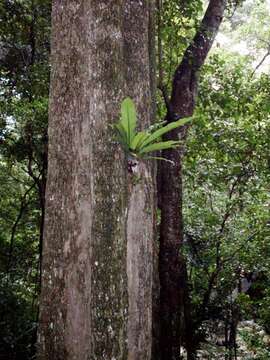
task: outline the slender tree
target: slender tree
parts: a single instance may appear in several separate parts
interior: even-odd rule
[[[38,358],[42,360],[101,359],[137,359],[146,360],[151,358],[152,263],[152,244],[154,229],[154,173],[151,163],[140,162],[130,173],[122,150],[115,140],[112,124],[119,118],[120,103],[127,96],[132,97],[137,106],[140,127],[149,126],[153,112],[152,100],[153,76],[150,64],[153,58],[152,49],[152,16],[153,10],[151,1],[116,1],[84,0],[58,1],[54,0],[52,12],[52,64],[49,120],[48,177],[46,193],[46,208],[42,271],[42,289],[41,293]]]
[[[181,313],[184,309],[185,346],[188,353],[188,360],[195,357],[192,344],[192,320],[190,309],[185,261],[181,251],[183,240],[182,195],[182,163],[185,141],[188,131],[188,125],[166,135],[166,140],[183,140],[183,145],[179,149],[165,150],[162,156],[173,162],[173,166],[170,162],[159,162],[158,178],[159,206],[161,210],[159,266],[160,286],[160,352],[162,360],[174,360],[179,359]],[[182,59],[174,74],[172,90],[170,99],[166,96],[166,92],[162,88],[167,108],[166,122],[170,123],[180,118],[191,116],[194,110],[198,83],[198,77],[200,69],[203,65],[217,33],[222,20],[227,0],[210,0],[209,4],[198,30],[193,40],[186,50]]]

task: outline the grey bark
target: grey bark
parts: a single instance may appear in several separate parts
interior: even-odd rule
[[[140,127],[150,124],[152,112],[152,83],[149,44],[149,30],[151,22],[151,1],[54,0],[52,15],[52,64],[49,127],[49,157],[43,254],[38,356],[40,360],[50,360],[151,359],[152,265],[152,244],[154,232],[154,185],[152,164],[140,162],[134,174],[128,174],[126,160],[122,150],[115,142],[113,130],[110,126],[119,116],[120,104],[124,97],[131,96],[137,105]]]

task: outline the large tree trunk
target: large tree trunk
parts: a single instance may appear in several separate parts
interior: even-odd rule
[[[154,230],[154,178],[152,164],[140,162],[134,174],[129,174],[126,160],[122,150],[115,142],[113,129],[110,125],[119,117],[120,104],[125,96],[131,96],[137,105],[140,127],[149,125],[152,112],[152,87],[150,39],[152,8],[152,1],[120,1],[82,0],[60,1],[54,0],[52,16],[52,69],[50,102],[48,179],[46,193],[46,209],[42,269],[42,289],[41,293],[38,359],[43,360],[68,360],[131,359],[146,360],[151,358],[152,261],[152,246]]]
[[[188,339],[187,350],[192,347],[191,342],[193,329],[189,320],[192,316],[186,312],[190,311],[185,259],[181,253],[183,241],[182,194],[182,168],[184,145],[188,131],[188,126],[184,126],[178,130],[174,130],[165,137],[169,140],[182,140],[183,145],[178,149],[164,151],[162,156],[172,161],[174,165],[168,162],[159,162],[158,181],[159,200],[161,212],[159,269],[160,279],[160,314],[161,330],[160,339],[162,360],[178,360],[180,347],[180,330],[181,315],[182,311],[186,320],[185,328],[188,333],[184,334],[184,338]],[[187,49],[181,62],[175,72],[171,98],[167,103],[168,112],[166,118],[167,123],[192,115],[194,110],[198,83],[198,74],[212,45],[223,16],[226,0],[210,0],[207,10],[199,28],[191,44]],[[194,358],[193,350],[188,355],[190,359]]]

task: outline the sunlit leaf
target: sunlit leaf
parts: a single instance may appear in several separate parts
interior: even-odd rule
[[[130,98],[125,98],[122,103],[121,106],[121,118],[120,123],[123,127],[125,130],[127,137],[127,138],[129,145],[132,141],[135,135],[136,122],[137,120],[136,115],[136,111],[134,103]]]
[[[141,146],[144,147],[152,142],[156,141],[157,140],[163,135],[174,129],[184,125],[185,124],[190,121],[191,121],[191,118],[184,118],[174,122],[170,123],[163,127],[159,129],[154,132],[143,142]]]
[[[180,142],[178,141],[166,141],[164,142],[159,142],[151,144],[141,149],[139,153],[142,154],[144,154],[150,152],[157,151],[161,150],[174,148],[178,146],[179,146]]]

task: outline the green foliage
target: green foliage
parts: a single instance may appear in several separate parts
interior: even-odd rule
[[[242,7],[238,11],[236,15],[231,20],[231,26],[236,29],[235,35],[238,40],[246,39],[248,42],[247,46],[248,46],[250,50],[254,50],[257,51],[261,49],[262,51],[268,50],[270,38],[269,21],[270,21],[269,4],[267,1],[261,0],[255,0],[253,1],[248,1],[244,2]],[[260,56],[257,52],[257,57]],[[254,58],[256,55],[254,52]]]
[[[175,148],[180,145],[180,141],[172,141],[174,140],[165,141],[159,140],[162,136],[172,130],[184,125],[185,124],[190,121],[190,118],[181,119],[175,122],[170,123],[164,126],[161,124],[157,130],[149,129],[145,131],[136,132],[137,118],[134,102],[129,98],[123,100],[121,107],[121,116],[119,122],[115,125],[118,135],[118,139],[124,150],[129,156],[140,159],[149,158],[146,154],[155,151],[159,151],[165,149],[170,149]],[[156,157],[156,159],[165,160],[165,159]]]
[[[35,338],[35,334],[37,325],[36,322],[37,318],[36,317],[35,304],[31,304],[27,298],[24,298],[25,290],[23,284],[14,282],[13,284],[2,281],[0,283],[0,356],[4,359],[15,359],[26,360],[32,358],[34,351],[34,347],[30,346]]]
[[[257,302],[255,305],[255,310],[258,310],[258,316],[260,323],[264,328],[269,335],[270,333],[270,288],[269,279],[268,282],[266,280],[263,284],[264,288],[263,295]],[[266,289],[265,284],[269,285]]]
[[[51,0],[36,0],[12,1],[0,1],[0,158],[0,315],[0,359],[27,360],[32,359],[35,352],[35,337],[38,306],[37,298],[39,291],[39,254],[40,240],[42,188],[45,187],[46,168],[49,78],[50,26]]]
[[[268,345],[269,339],[269,337],[265,336],[267,335],[263,336],[263,331],[256,327],[252,328],[252,327],[248,329],[244,329],[240,330],[240,336],[245,342],[249,351],[254,355],[250,356],[246,356],[245,359],[248,360],[269,360],[270,356],[270,349]]]
[[[201,307],[210,285],[211,293],[203,314],[204,319],[214,319],[217,315],[221,321],[229,312],[231,295],[241,279],[243,274],[262,273],[268,276],[270,267],[269,196],[269,152],[265,150],[270,148],[269,105],[269,95],[270,77],[264,74],[259,78],[251,78],[252,69],[244,57],[237,57],[220,52],[211,57],[203,70],[198,103],[194,124],[190,133],[184,167],[185,177],[184,211],[186,239],[185,249],[189,268],[193,307],[195,316],[201,315]],[[266,294],[262,294],[259,301],[263,306],[259,307],[254,298],[242,295],[238,299],[241,312],[248,318],[256,316],[258,322],[266,324],[269,314],[261,310],[270,306]],[[264,279],[263,283],[267,288],[267,283]]]

